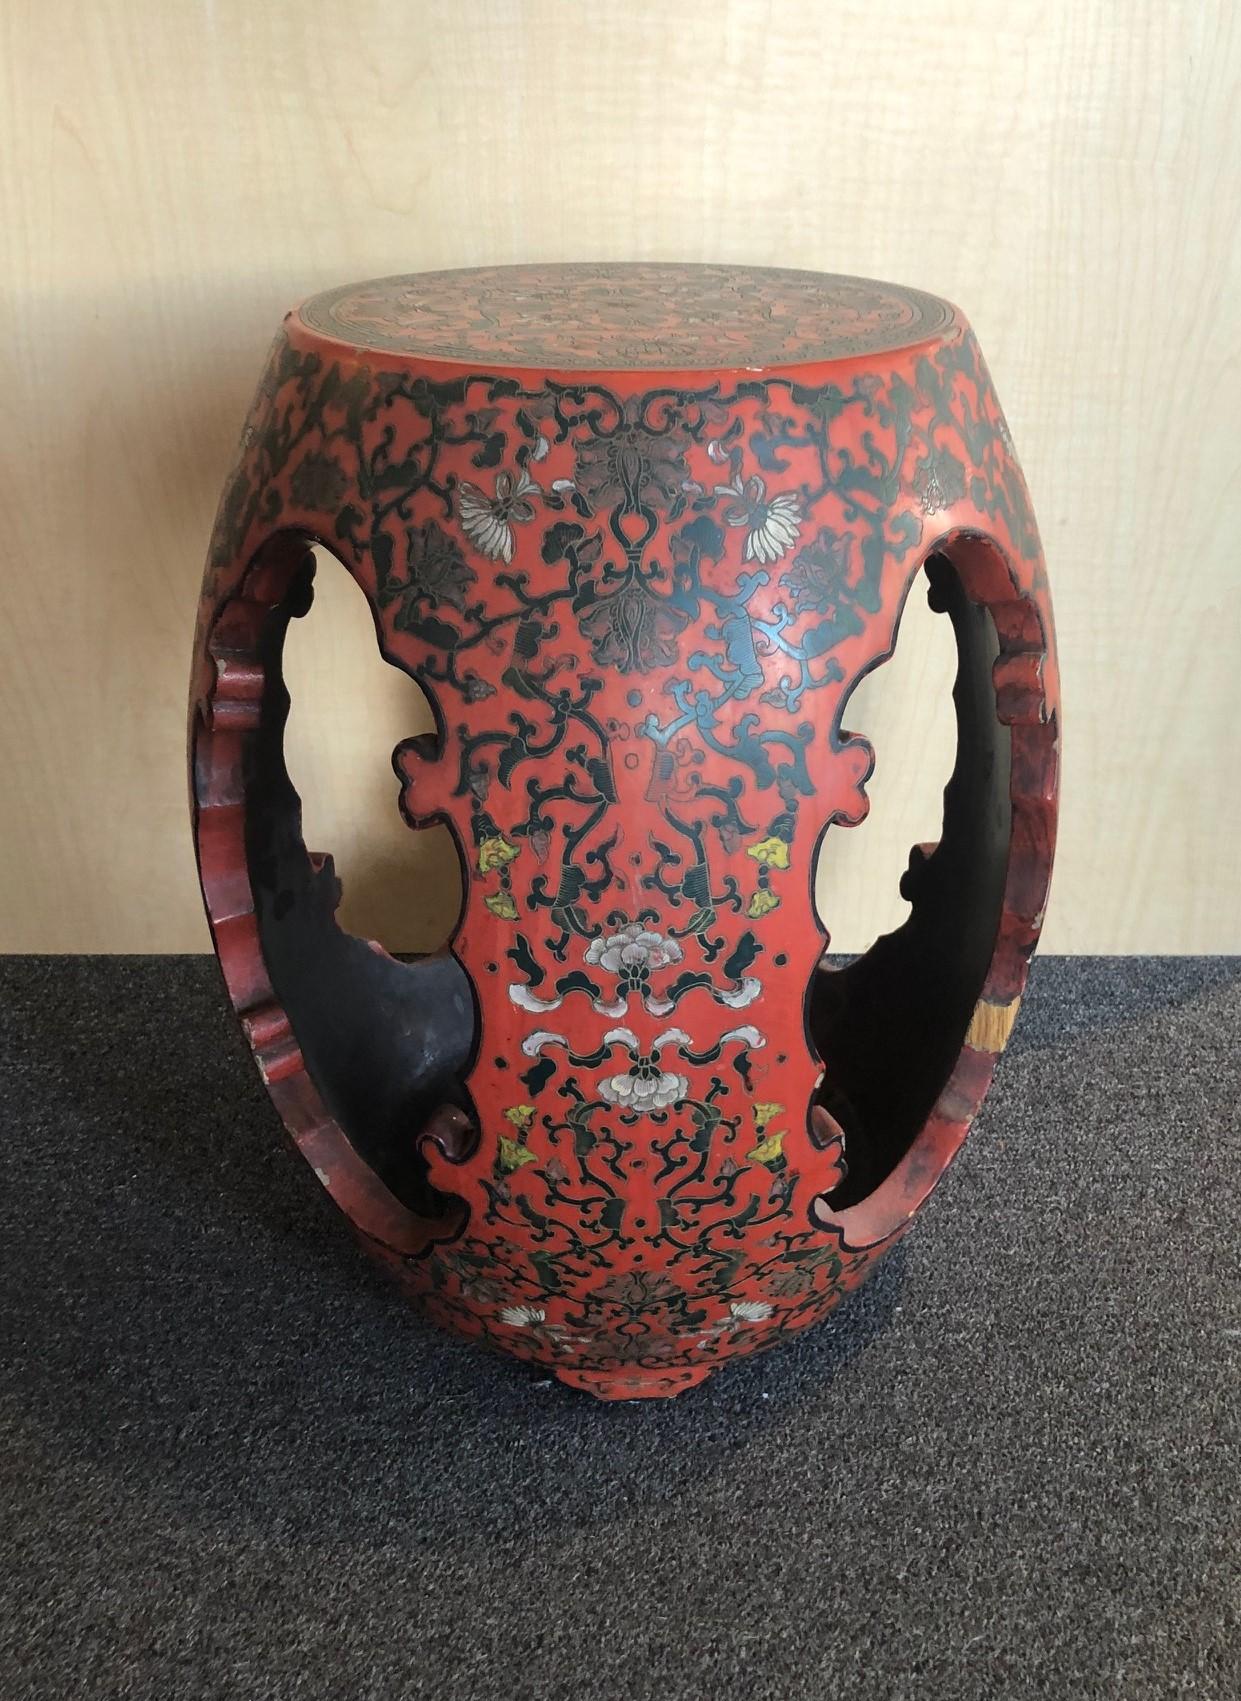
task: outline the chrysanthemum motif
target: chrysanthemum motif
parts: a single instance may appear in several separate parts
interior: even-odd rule
[[[753,1323],[764,1321],[772,1315],[774,1308],[769,1302],[744,1300],[731,1302],[730,1307],[730,1315],[736,1322]]]
[[[519,1328],[531,1327],[544,1321],[547,1313],[544,1308],[528,1304],[503,1307],[499,1313],[499,1320],[507,1326]]]
[[[598,1092],[604,1100],[620,1109],[640,1114],[665,1109],[680,1102],[688,1095],[689,1085],[687,1077],[678,1073],[662,1071],[647,1058],[639,1058],[627,1073],[615,1075],[598,1082]]]
[[[523,467],[515,478],[507,471],[497,474],[494,495],[490,497],[469,481],[462,481],[458,488],[458,514],[462,528],[469,539],[485,556],[511,563],[514,550],[513,523],[523,523],[533,519],[535,511],[529,496],[540,489]]]
[[[742,484],[739,477],[731,484],[716,487],[716,494],[736,498],[724,511],[723,518],[729,526],[747,528],[743,551],[743,559],[769,565],[779,560],[798,542],[802,520],[799,500],[793,493],[782,493],[767,499],[764,479],[755,474]]]

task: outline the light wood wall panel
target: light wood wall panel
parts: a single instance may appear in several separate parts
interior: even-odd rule
[[[1063,833],[1047,945],[1081,951],[1241,951],[1241,630],[1237,540],[1241,518],[1241,22],[1229,0],[775,0],[771,1],[383,0],[6,0],[0,11],[0,264],[3,268],[0,441],[0,950],[162,950],[206,945],[186,829],[182,708],[195,592],[215,501],[268,339],[289,301],[349,277],[455,264],[582,257],[718,259],[789,264],[886,276],[948,294],[972,316],[1008,412],[1040,515],[1056,594],[1067,711]],[[408,847],[394,823],[386,751],[420,706],[349,631],[344,583],[327,589],[297,642],[292,756],[319,848],[335,849],[353,892],[353,920],[398,944],[415,938],[427,847]],[[932,835],[950,752],[942,643],[932,620],[914,623],[854,714],[879,748],[872,820],[841,843],[826,900],[836,944],[857,948],[901,913],[893,888],[910,842]]]

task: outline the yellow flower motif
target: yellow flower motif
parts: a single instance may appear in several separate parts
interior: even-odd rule
[[[521,1104],[507,1108],[503,1113],[506,1119],[516,1127],[524,1130],[529,1127],[535,1113],[535,1107],[527,1104]]]
[[[783,839],[772,835],[748,847],[746,854],[761,865],[785,871],[790,867],[789,846]]]
[[[518,848],[501,835],[497,834],[483,839],[478,848],[478,871],[484,874],[496,869],[502,869],[514,860],[519,853]]]
[[[774,910],[780,903],[780,898],[768,889],[760,888],[754,892],[747,909],[747,916],[752,919],[758,919]]]
[[[515,921],[518,917],[518,910],[515,902],[510,894],[506,890],[495,894],[487,896],[484,900],[485,905],[496,917],[509,921]]]
[[[535,1154],[522,1144],[501,1134],[499,1141],[501,1167],[508,1172],[512,1172],[535,1160]]]
[[[782,1146],[785,1135],[785,1130],[779,1130],[763,1138],[755,1147],[746,1154],[747,1161],[766,1165],[773,1163],[782,1156]]]
[[[752,1105],[752,1111],[757,1128],[761,1133],[768,1123],[783,1111],[783,1105],[778,1103],[764,1102],[759,1102]]]

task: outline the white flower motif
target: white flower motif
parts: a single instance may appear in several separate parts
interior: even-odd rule
[[[510,1327],[528,1327],[544,1322],[546,1315],[544,1308],[526,1304],[503,1307],[499,1314],[500,1321]]]
[[[781,559],[798,541],[802,520],[799,501],[796,495],[786,492],[767,498],[764,480],[756,474],[742,484],[739,475],[732,484],[716,486],[716,494],[736,498],[724,512],[723,518],[728,526],[748,528],[742,556],[747,561],[771,564]]]
[[[528,496],[540,489],[523,466],[515,480],[512,474],[503,471],[496,476],[494,496],[489,497],[469,481],[462,481],[458,488],[458,514],[462,528],[472,543],[489,558],[511,563],[515,549],[511,522],[524,522],[533,519],[535,510]]]
[[[754,1323],[764,1321],[772,1315],[774,1308],[770,1303],[763,1301],[735,1301],[730,1303],[730,1314],[735,1321]]]
[[[640,923],[627,923],[619,932],[608,937],[600,936],[592,940],[586,952],[586,961],[617,975],[627,974],[641,968],[662,968],[668,964],[680,962],[683,956],[682,948],[676,941],[666,938],[657,932],[643,928]]]
[[[628,1072],[599,1081],[598,1092],[605,1101],[621,1109],[641,1114],[668,1108],[680,1102],[689,1094],[688,1078],[683,1074],[661,1071],[645,1060],[641,1060]]]
[[[629,923],[611,936],[600,935],[591,941],[585,954],[585,962],[617,977],[619,983],[615,1000],[594,1000],[594,1008],[601,1014],[616,1016],[626,1013],[629,993],[638,995],[652,1014],[667,1015],[673,1007],[672,1002],[653,993],[650,986],[651,972],[683,961],[683,950],[677,942],[635,922]]]
[[[677,941],[636,923],[627,923],[617,932],[591,939],[584,956],[585,963],[615,976],[618,982],[614,996],[592,998],[592,1008],[599,1014],[615,1018],[626,1015],[630,994],[639,996],[649,1014],[666,1017],[675,1008],[676,1000],[656,992],[650,985],[651,973],[684,962],[683,948]],[[746,975],[728,987],[712,986],[707,989],[716,1002],[737,1010],[746,1007],[759,997],[763,986],[758,978]],[[564,994],[543,998],[524,982],[510,983],[507,995],[513,1004],[533,1014],[547,1014],[562,1006]]]
[[[679,1055],[692,1055],[692,1040],[684,1029],[672,1027],[659,1034],[645,1051],[635,1033],[627,1027],[610,1028],[602,1037],[602,1052],[622,1045],[633,1060],[628,1071],[603,1079],[595,1089],[603,1100],[634,1116],[664,1110],[685,1100],[690,1095],[687,1075],[660,1069],[658,1059],[665,1048],[674,1048]],[[573,1064],[584,1064],[598,1059],[575,1054],[565,1036],[542,1028],[526,1036],[520,1048],[526,1056],[537,1057],[549,1046],[565,1047]],[[720,1036],[715,1054],[732,1041],[758,1050],[767,1044],[764,1035],[751,1024],[731,1029]]]

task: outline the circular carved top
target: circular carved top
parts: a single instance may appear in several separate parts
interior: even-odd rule
[[[778,367],[885,352],[946,336],[959,322],[950,304],[925,292],[866,279],[788,269],[719,265],[632,263],[503,266],[406,275],[348,285],[315,296],[302,305],[299,318],[312,330],[352,346],[476,365],[595,370],[678,370]]]

